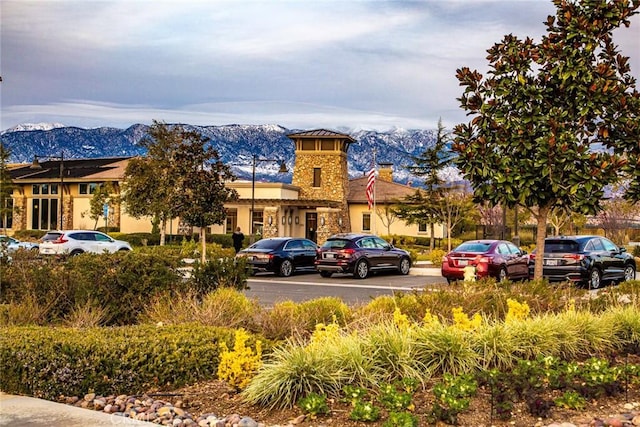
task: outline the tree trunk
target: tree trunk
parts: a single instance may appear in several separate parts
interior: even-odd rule
[[[206,264],[206,228],[201,226],[200,230],[201,250],[202,255],[201,258],[202,264]]]
[[[435,248],[435,225],[432,221],[430,224],[430,249],[432,252]]]
[[[536,247],[536,254],[534,270],[534,279],[541,279],[543,276],[543,272],[544,244],[546,236],[547,217],[549,212],[549,207],[539,207],[538,212],[536,216],[537,222]]]
[[[160,234],[160,246],[164,246],[165,245],[166,237],[166,223],[167,223],[166,219],[162,219],[161,221]]]

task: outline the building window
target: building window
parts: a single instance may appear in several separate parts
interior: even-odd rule
[[[58,199],[46,199],[33,199],[32,202],[31,216],[32,220],[32,229],[37,230],[48,230],[57,228],[58,216]]]
[[[40,193],[40,185],[33,185],[32,188],[32,194],[37,195],[41,194]]]
[[[335,146],[334,141],[328,141],[325,140],[321,141],[321,150],[324,151],[333,151]]]
[[[427,232],[427,224],[425,223],[419,223],[418,228],[418,232]]]
[[[362,220],[362,230],[365,231],[370,231],[371,229],[371,214],[369,213],[363,213]]]
[[[314,168],[313,171],[313,187],[321,187],[321,168]]]
[[[79,194],[94,194],[98,186],[98,184],[94,183],[82,183],[80,184],[79,185]]]
[[[253,234],[262,234],[263,222],[263,211],[254,211],[252,216],[252,220],[253,228],[251,232]]]
[[[312,141],[306,140],[302,142],[302,150],[307,151],[315,151],[315,141]]]
[[[5,199],[5,208],[3,212],[2,216],[0,216],[0,228],[5,229],[5,228],[9,229],[12,228],[12,223],[13,203],[13,199],[9,197]]]
[[[226,220],[226,225],[225,230],[227,234],[232,233],[236,230],[237,226],[237,212],[234,208],[234,210],[229,210],[227,211]]]

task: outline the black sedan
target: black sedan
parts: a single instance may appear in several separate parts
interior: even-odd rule
[[[635,279],[636,265],[634,257],[623,248],[618,246],[608,239],[600,236],[586,235],[579,236],[546,237],[543,258],[543,276],[552,282],[563,281],[569,281],[588,286],[591,289],[597,289],[605,282],[620,282],[626,280],[631,280]],[[533,276],[535,257],[540,255],[534,252],[530,258],[530,275]]]
[[[355,278],[362,279],[367,277],[370,272],[387,270],[395,271],[404,275],[408,274],[411,267],[411,258],[407,251],[394,247],[378,236],[365,234],[345,233],[332,236],[319,248],[316,263],[316,267],[322,277],[329,277],[334,273],[351,273]]]
[[[273,272],[278,275],[288,277],[296,271],[308,270],[315,271],[314,263],[318,246],[313,241],[302,238],[281,237],[277,238],[269,238],[260,240],[240,252],[235,256],[245,258],[253,273],[261,271]]]

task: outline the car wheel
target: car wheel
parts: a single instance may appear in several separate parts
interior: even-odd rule
[[[508,274],[506,268],[502,267],[501,268],[498,275],[498,281],[501,282],[508,280]]]
[[[629,264],[630,265],[625,266],[624,273],[624,281],[628,281],[636,279],[635,278],[636,272],[634,266]]]
[[[283,260],[281,264],[280,265],[279,271],[279,275],[283,277],[290,277],[293,271],[293,266],[290,260]]]
[[[81,250],[76,250],[78,249],[74,250],[70,252],[70,256],[76,256],[81,254],[84,252]]]
[[[411,263],[409,259],[405,257],[403,257],[400,261],[398,272],[403,275],[408,275],[411,265]]]
[[[589,285],[589,289],[598,289],[601,285],[601,275],[600,271],[596,268],[593,268],[590,273],[588,285]]]
[[[356,265],[354,269],[353,276],[358,279],[364,279],[368,276],[369,272],[369,266],[366,260],[361,260],[356,263]]]
[[[328,278],[332,276],[332,272],[326,271],[320,271],[320,273],[321,277]]]
[[[129,249],[125,248],[121,248],[117,251],[122,252],[126,252],[130,251]]]

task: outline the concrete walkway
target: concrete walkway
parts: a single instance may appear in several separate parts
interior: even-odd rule
[[[135,420],[126,417],[109,414],[102,412],[30,397],[11,395],[0,392],[0,425],[16,427],[102,427],[125,426],[157,426],[157,424]]]

